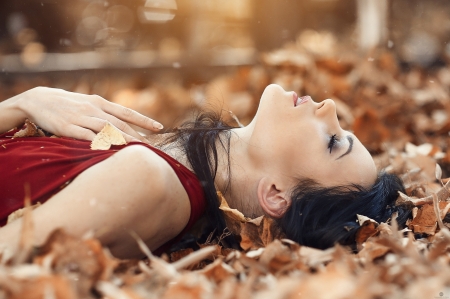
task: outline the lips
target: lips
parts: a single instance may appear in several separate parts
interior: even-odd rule
[[[295,100],[294,101],[294,106],[297,106],[301,104],[305,103],[311,99],[311,97],[309,96],[301,96],[303,97],[299,97]],[[295,92],[294,95],[295,96],[296,96]]]

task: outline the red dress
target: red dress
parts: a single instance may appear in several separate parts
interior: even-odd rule
[[[11,138],[16,131],[0,134],[0,226],[6,224],[7,216],[18,209],[23,208],[25,192],[24,184],[29,183],[32,203],[44,202],[73,180],[76,176],[91,166],[104,160],[119,150],[129,145],[138,144],[145,146],[153,151],[165,160],[174,170],[189,197],[191,208],[190,219],[183,231],[175,238],[162,246],[155,251],[156,254],[161,253],[170,248],[172,244],[179,240],[184,233],[191,228],[204,212],[206,204],[204,193],[197,176],[170,156],[159,150],[145,143],[135,142],[120,146],[112,146],[110,150],[91,150],[89,141],[78,140],[70,138],[33,137]]]

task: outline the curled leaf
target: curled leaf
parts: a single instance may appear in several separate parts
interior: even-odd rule
[[[13,136],[13,138],[33,137],[41,137],[45,136],[45,135],[42,130],[39,129],[36,125],[28,119],[26,119],[25,122],[24,126],[20,131],[16,132]]]
[[[240,210],[230,208],[225,198],[221,193],[220,191],[216,193],[218,194],[218,196],[221,201],[221,203],[219,209],[223,211],[227,217],[242,222],[246,222],[250,219],[246,217],[245,217],[242,212],[238,211]]]

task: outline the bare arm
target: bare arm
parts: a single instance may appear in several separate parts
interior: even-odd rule
[[[119,257],[137,257],[141,255],[134,240],[129,234],[130,230],[134,231],[148,244],[151,249],[155,249],[178,234],[184,227],[188,221],[190,213],[189,200],[185,191],[172,169],[164,160],[148,149],[142,146],[130,146],[120,151],[104,161],[86,170],[65,188],[32,212],[35,225],[35,244],[41,245],[52,230],[60,227],[72,234],[81,236],[91,229],[103,244],[110,247],[113,254]],[[20,219],[0,229],[0,244],[5,244],[14,250],[17,245],[22,221]]]
[[[154,120],[136,112],[133,110],[108,101],[96,95],[87,95],[65,91],[60,89],[56,89],[43,87],[36,87],[14,97],[0,103],[0,133],[4,132],[23,123],[26,118],[34,122],[44,129],[57,135],[81,139],[92,140],[97,132],[99,132],[108,121],[121,130],[127,142],[137,139],[145,142],[146,140],[128,125],[133,124],[139,127],[156,132],[162,129],[162,125]]]

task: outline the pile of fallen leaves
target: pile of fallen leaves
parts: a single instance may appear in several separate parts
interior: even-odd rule
[[[406,187],[406,194],[400,194],[396,204],[413,211],[406,228],[398,228],[394,214],[387,223],[378,223],[362,215],[357,215],[360,227],[356,235],[357,253],[338,245],[326,250],[309,248],[285,239],[270,218],[247,219],[237,210],[230,209],[223,198],[221,208],[226,215],[229,232],[239,236],[241,251],[222,247],[221,239],[209,240],[196,251],[190,248],[159,257],[153,256],[140,240],[136,240],[147,257],[143,260],[117,260],[93,238],[76,238],[56,230],[42,247],[34,248],[28,241],[32,225],[28,211],[21,211],[25,218],[20,249],[12,254],[2,253],[0,260],[0,298],[184,298],[446,298],[450,297],[450,180],[444,178],[449,176],[450,154],[449,138],[450,124],[450,67],[428,70],[412,66],[401,68],[394,53],[379,49],[367,55],[340,49],[329,36],[300,36],[298,41],[262,56],[260,65],[240,68],[233,73],[214,78],[208,82],[187,87],[176,83],[165,86],[156,83],[144,88],[111,89],[116,84],[109,84],[103,96],[147,114],[169,126],[177,119],[182,119],[182,111],[208,107],[231,110],[230,123],[238,119],[244,124],[248,123],[255,111],[262,91],[268,83],[277,83],[302,95],[309,94],[317,101],[327,98],[334,98],[342,127],[353,131],[373,154],[378,167],[401,177]],[[75,86],[72,90],[94,93],[102,81],[90,86],[81,81],[85,89]]]
[[[417,211],[409,229],[399,230],[394,216],[389,224],[380,224],[360,215],[361,232],[365,237],[359,240],[360,251],[356,254],[338,245],[325,251],[299,245],[287,239],[274,239],[272,223],[267,218],[247,219],[238,211],[229,208],[223,200],[221,208],[226,214],[228,220],[241,227],[243,250],[226,249],[217,244],[202,244],[200,250],[193,252],[189,249],[158,257],[154,256],[140,239],[136,240],[148,259],[142,260],[117,260],[96,240],[89,237],[75,238],[59,230],[54,231],[42,247],[33,249],[29,236],[33,228],[30,211],[25,211],[21,242],[18,250],[11,256],[2,255],[0,267],[0,298],[109,298],[114,299],[163,298],[335,298],[440,298],[450,292],[450,257],[447,250],[450,245],[450,232],[442,222],[447,209],[439,209],[445,201],[438,202],[439,197],[448,197],[448,191],[441,189],[431,202],[428,198],[413,199],[405,195],[401,197],[401,202],[414,206]],[[434,226],[421,238],[415,238],[413,232],[417,225],[426,226],[432,222]]]

